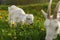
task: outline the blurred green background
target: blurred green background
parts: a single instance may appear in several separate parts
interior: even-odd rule
[[[46,31],[45,30],[44,23],[45,19],[41,12],[41,8],[42,9],[46,11],[47,11],[47,8],[49,0],[0,0],[0,40],[45,40]],[[8,21],[8,7],[12,5],[16,5],[18,7],[22,8],[26,13],[27,14],[33,14],[34,16],[34,24],[32,25],[25,24],[23,25],[19,24],[17,25],[19,26],[15,27],[11,26],[13,27],[9,26]],[[52,10],[51,10],[53,14],[53,11],[56,5],[59,0],[53,0],[52,6]],[[53,40],[60,40],[60,34],[59,34],[56,39]]]
[[[50,0],[0,0],[0,4],[5,4],[10,5],[14,4],[15,5],[20,5],[31,4],[42,3],[40,4],[48,2]],[[53,2],[58,2],[60,0],[53,0]]]

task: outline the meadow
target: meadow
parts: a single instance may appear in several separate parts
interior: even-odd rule
[[[25,25],[18,24],[18,26],[16,27],[14,27],[12,26],[13,27],[9,26],[8,21],[8,6],[11,6],[9,5],[0,5],[0,40],[45,40],[46,31],[45,30],[44,23],[45,19],[41,12],[41,9],[45,9],[43,10],[47,11],[47,8],[48,4],[47,3],[45,4],[37,4],[23,5],[16,5],[19,7],[23,9],[26,13],[27,14],[33,14],[34,16],[34,24],[33,25],[23,24]],[[51,4],[53,5],[52,8],[52,13],[53,11],[53,10],[56,4],[55,3]],[[60,40],[60,34],[59,34],[56,39],[53,40]]]

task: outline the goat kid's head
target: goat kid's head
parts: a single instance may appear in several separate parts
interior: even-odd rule
[[[58,9],[60,2],[60,1],[58,2],[55,9],[52,17],[50,16],[51,10],[51,6],[52,0],[50,0],[48,7],[47,13],[43,10],[41,10],[43,14],[46,19],[44,25],[46,28],[46,34],[47,32],[46,36],[48,34],[52,35],[49,33],[51,30],[52,34],[55,34],[57,31],[58,26],[57,15]],[[49,31],[49,32],[48,33],[48,31]]]
[[[26,19],[27,23],[32,25],[33,24],[34,16],[31,14],[27,14]]]
[[[17,7],[15,5],[13,5],[7,8],[10,10],[15,10]]]

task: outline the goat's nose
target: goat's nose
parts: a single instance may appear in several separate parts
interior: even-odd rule
[[[29,24],[32,25],[33,25],[33,23]]]

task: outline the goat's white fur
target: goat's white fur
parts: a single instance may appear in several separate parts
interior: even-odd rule
[[[57,18],[53,18],[54,17],[54,15],[51,16],[49,14],[50,18],[48,18],[48,16],[47,17],[48,13],[46,13],[44,10],[41,10],[44,16],[46,18],[44,25],[46,29],[46,37],[45,37],[45,40],[52,40],[56,38],[58,33],[59,34],[60,33],[60,5],[59,4],[60,4],[60,2],[59,1],[55,9],[56,9],[56,12],[57,12]],[[52,1],[52,0],[49,0]],[[57,8],[57,9],[56,8]]]
[[[12,23],[13,24],[14,22],[15,27],[17,23],[21,23],[22,24],[27,23],[32,24],[33,22],[34,17],[33,16],[32,14],[24,14],[26,13],[22,10],[24,9],[19,8],[14,5],[10,6],[12,7],[8,7],[9,17],[9,23],[11,24]]]

